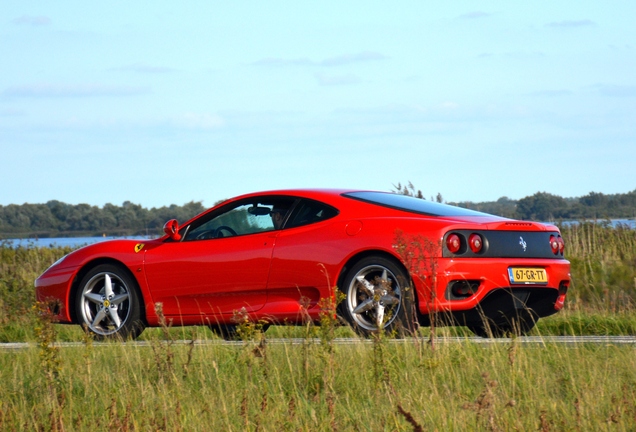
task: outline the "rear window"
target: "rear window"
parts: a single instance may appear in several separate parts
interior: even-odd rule
[[[392,193],[362,191],[364,192],[350,192],[342,194],[342,196],[353,199],[394,209],[431,216],[492,216],[488,214],[458,207],[447,205],[409,196]]]
[[[291,216],[289,221],[285,224],[285,228],[289,228],[301,226],[329,219],[338,215],[338,210],[326,204],[316,201],[308,199],[304,199],[296,208]]]

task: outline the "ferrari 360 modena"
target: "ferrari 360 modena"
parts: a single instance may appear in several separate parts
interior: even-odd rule
[[[232,335],[238,313],[256,322],[271,324],[301,324],[311,320],[318,323],[325,304],[322,299],[340,300],[336,315],[364,337],[381,330],[399,336],[411,334],[430,323],[465,326],[481,337],[496,337],[529,332],[539,318],[553,314],[563,308],[570,281],[570,264],[564,257],[564,242],[556,225],[514,220],[394,193],[346,190],[282,190],[243,195],[223,202],[180,225],[176,220],[167,221],[161,238],[146,240],[111,240],[79,248],[53,264],[35,281],[37,300],[46,304],[60,323],[79,324],[98,338],[135,338],[147,327],[159,326],[163,319],[175,326],[205,325],[224,336]]]

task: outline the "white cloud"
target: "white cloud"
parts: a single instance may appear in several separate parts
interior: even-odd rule
[[[384,60],[389,57],[377,52],[368,51],[364,51],[359,53],[349,54],[328,58],[321,61],[319,65],[326,66],[338,66],[355,63]]]
[[[264,58],[256,61],[252,63],[252,65],[261,66],[275,67],[296,66],[311,66],[316,64],[310,60],[305,58],[295,59],[269,58]]]
[[[362,52],[347,54],[331,57],[318,61],[314,61],[307,58],[286,59],[282,58],[264,58],[252,63],[252,65],[261,66],[277,67],[296,66],[319,66],[328,67],[337,66],[374,61],[379,61],[388,59],[388,57],[380,53],[372,51],[362,51]]]
[[[459,16],[460,19],[477,19],[484,18],[492,16],[492,14],[490,13],[485,12],[481,11],[473,11]]]
[[[546,24],[546,27],[559,28],[574,28],[594,26],[597,24],[589,19],[583,19],[581,20],[566,20],[555,22],[553,22]]]
[[[203,114],[188,112],[176,119],[176,125],[190,129],[202,129],[206,130],[217,129],[223,126],[225,122],[222,117],[215,114],[203,113]]]
[[[500,52],[502,53],[485,52],[478,54],[476,57],[480,59],[502,59],[500,58],[509,59],[528,59],[546,57],[546,53],[539,51],[518,51],[514,52]]]
[[[50,18],[43,16],[31,16],[24,15],[14,19],[13,18],[12,23],[18,25],[44,26],[49,25],[51,22]]]
[[[361,79],[357,76],[353,74],[338,75],[334,76],[329,76],[325,74],[320,73],[315,75],[316,78],[320,86],[350,85],[360,83]]]
[[[571,90],[563,89],[559,89],[561,90],[546,90],[538,91],[530,93],[530,95],[534,96],[545,97],[555,97],[570,96],[574,94]]]
[[[177,70],[172,68],[160,66],[154,66],[141,63],[137,63],[118,68],[115,70],[125,71],[129,71],[138,73],[151,74],[158,74],[175,72]]]
[[[593,87],[598,89],[601,94],[605,96],[618,97],[636,97],[636,86],[622,85],[614,85],[600,84]]]
[[[0,117],[17,117],[27,115],[24,111],[16,109],[10,108],[6,108],[8,109],[0,109]]]
[[[458,103],[450,101],[445,101],[447,102],[444,102],[440,105],[442,109],[447,110],[454,110],[459,108],[460,107]]]
[[[5,97],[30,98],[56,98],[79,97],[121,96],[132,96],[151,92],[149,87],[122,85],[92,84],[74,84],[68,85],[60,84],[40,83],[42,84],[19,85],[7,87],[1,94]]]

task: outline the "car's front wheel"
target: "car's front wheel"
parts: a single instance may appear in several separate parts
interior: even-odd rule
[[[241,339],[241,335],[239,331],[239,327],[235,324],[212,324],[208,326],[211,331],[216,335],[221,338],[228,341],[236,341]],[[263,333],[267,331],[271,324],[265,323],[261,323],[255,328],[259,331]]]
[[[97,339],[120,338],[125,340],[136,338],[146,326],[141,318],[140,297],[136,281],[121,267],[108,264],[104,264],[91,269],[82,279],[76,294],[75,303],[76,315],[80,325],[86,330],[94,334]]]
[[[225,340],[232,341],[240,339],[237,334],[237,326],[233,324],[215,324],[208,326],[211,331],[216,335],[221,338]]]
[[[377,256],[372,256],[363,259],[356,263],[347,273],[343,281],[343,291],[346,297],[339,306],[340,313],[345,320],[349,322],[355,331],[364,336],[377,332],[380,328],[390,333],[395,332],[396,336],[400,337],[413,332],[415,312],[414,307],[414,294],[409,283],[409,279],[405,270],[393,260]]]

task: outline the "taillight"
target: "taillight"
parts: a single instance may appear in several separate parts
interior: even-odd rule
[[[446,244],[448,249],[451,253],[455,254],[460,250],[461,246],[461,241],[460,237],[456,234],[451,234],[447,237],[446,242]]]
[[[480,252],[483,246],[483,242],[482,237],[478,234],[472,233],[474,234],[471,234],[468,241],[470,249],[472,250],[472,252],[476,254]]]
[[[555,255],[559,253],[559,249],[560,249],[558,238],[553,235],[551,235],[550,238],[550,246],[552,250],[552,251]]]
[[[559,247],[559,252],[562,256],[564,253],[564,242],[563,238],[559,236],[557,239],[557,240]]]

